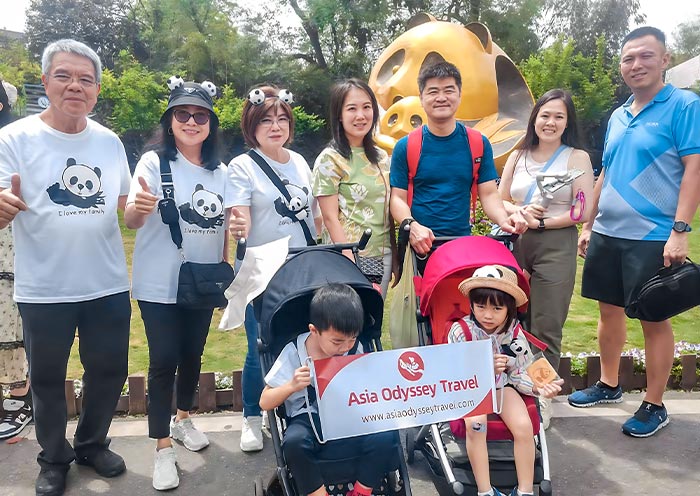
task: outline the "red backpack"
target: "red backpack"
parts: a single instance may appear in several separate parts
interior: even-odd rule
[[[480,132],[465,125],[470,150],[472,158],[473,174],[473,178],[471,188],[471,198],[472,224],[475,218],[477,197],[478,197],[477,186],[478,174],[483,155],[483,136]],[[407,148],[408,179],[407,202],[409,207],[411,206],[413,197],[413,181],[418,169],[418,164],[422,148],[423,132],[423,125],[409,133],[408,137]]]

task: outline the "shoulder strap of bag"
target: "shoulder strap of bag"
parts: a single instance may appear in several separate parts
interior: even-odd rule
[[[466,131],[468,144],[472,158],[472,173],[471,198],[472,224],[475,217],[478,193],[477,188],[478,175],[484,152],[483,137],[480,132],[464,125]],[[423,133],[423,125],[409,132],[407,146],[408,184],[407,202],[409,207],[411,206],[413,197],[413,185],[422,149]]]
[[[519,332],[523,333],[527,341],[531,343],[538,348],[544,352],[548,347],[546,344],[527,331],[518,323],[513,333],[513,339],[517,338]]]
[[[478,185],[479,171],[484,152],[483,137],[480,132],[465,125],[469,147],[472,158],[472,181],[470,198],[471,204],[471,217],[470,222],[473,224],[476,218],[476,207],[478,196]]]
[[[423,126],[420,126],[409,133],[408,137],[407,146],[408,183],[407,203],[410,209],[412,203],[413,195],[413,184],[415,175],[416,175],[422,147],[423,133]]]
[[[163,155],[159,154],[160,164],[161,185],[163,193],[164,200],[172,202],[173,208],[175,205],[174,192],[174,184],[172,178],[172,174],[169,160]],[[179,223],[179,214],[175,206],[174,211],[177,215],[172,218],[172,222],[165,222],[165,218],[162,216],[163,222],[168,225],[170,232],[172,241],[182,253],[182,244],[183,238]]]
[[[263,157],[253,150],[249,150],[248,154],[260,168],[280,192],[289,203],[291,200],[291,195],[279,177],[274,171]],[[302,229],[308,246],[316,245],[316,242],[310,231],[308,224],[305,220],[299,220],[298,222]]]
[[[539,174],[544,174],[553,164],[561,153],[569,146],[562,144],[554,153],[546,163],[541,170]],[[536,178],[533,178],[532,184],[523,202],[525,205],[529,204],[534,194],[537,183]]]

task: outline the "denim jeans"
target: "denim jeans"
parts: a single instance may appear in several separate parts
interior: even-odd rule
[[[257,322],[254,315],[252,303],[246,307],[244,327],[245,325],[248,347],[242,374],[242,385],[243,417],[261,415],[261,411],[259,403],[264,384],[262,371],[257,346],[258,331]]]

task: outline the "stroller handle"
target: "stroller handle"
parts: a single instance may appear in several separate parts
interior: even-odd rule
[[[235,258],[237,262],[242,262],[244,258],[246,251],[247,242],[245,238],[240,238],[238,241],[236,249],[236,253]]]
[[[320,248],[327,249],[331,249],[335,251],[341,252],[345,250],[351,250],[353,254],[357,254],[360,251],[365,249],[372,234],[371,228],[366,228],[357,242],[337,243],[333,243],[325,245],[319,245],[300,247],[290,247],[288,251],[290,255],[299,253],[306,250]]]
[[[514,234],[503,231],[499,231],[499,234],[486,234],[485,237],[493,239],[502,243],[506,241],[514,242],[519,236],[518,234]],[[463,236],[441,236],[435,238],[433,242],[436,243],[443,243],[451,241],[459,238]]]

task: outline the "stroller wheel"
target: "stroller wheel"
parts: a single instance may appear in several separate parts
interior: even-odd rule
[[[456,481],[452,483],[452,487],[453,491],[456,495],[460,495],[464,493],[464,486],[461,481]]]
[[[551,496],[552,494],[552,488],[551,481],[547,480],[543,480],[539,485],[539,496]]]
[[[254,495],[257,496],[266,496],[266,492],[264,488],[263,478],[259,476],[255,478],[254,483]]]
[[[407,464],[412,464],[415,459],[415,435],[414,430],[409,428],[405,432],[406,458]]]

